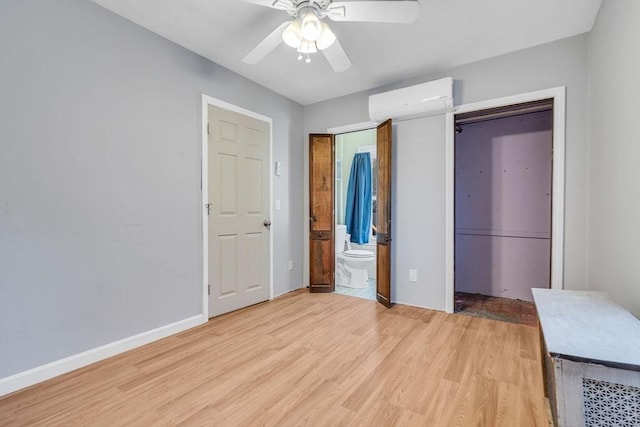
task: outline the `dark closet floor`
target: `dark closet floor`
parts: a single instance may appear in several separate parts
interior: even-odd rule
[[[495,297],[478,294],[474,294],[455,292],[455,313],[477,317],[479,317],[532,326],[537,326],[537,316],[534,303],[520,300]]]

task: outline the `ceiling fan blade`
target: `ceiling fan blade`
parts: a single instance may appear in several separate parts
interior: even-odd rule
[[[352,63],[350,59],[337,39],[330,47],[329,47],[321,51],[335,72],[341,72],[345,71],[351,67]]]
[[[335,1],[330,4],[328,8],[328,17],[334,21],[378,22],[393,23],[409,23],[413,22],[418,18],[420,11],[420,3],[416,0],[390,0],[382,1],[370,0],[368,1],[357,1],[353,2],[343,1]]]
[[[290,0],[241,0],[245,2],[281,10],[286,10],[292,7]]]
[[[283,42],[282,33],[284,29],[291,21],[286,21],[280,25],[266,37],[243,58],[243,62],[250,64],[255,64],[259,62],[268,54],[273,50],[281,43]]]

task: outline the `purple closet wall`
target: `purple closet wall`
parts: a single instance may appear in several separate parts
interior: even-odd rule
[[[532,301],[531,287],[550,287],[550,271],[552,150],[552,110],[463,125],[463,132],[456,135],[455,150],[456,171],[455,208],[455,286],[458,291]]]

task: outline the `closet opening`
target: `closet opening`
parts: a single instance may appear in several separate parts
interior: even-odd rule
[[[463,314],[532,325],[536,324],[531,288],[551,288],[553,179],[553,98],[457,114],[454,118],[455,133],[454,148],[454,311]]]

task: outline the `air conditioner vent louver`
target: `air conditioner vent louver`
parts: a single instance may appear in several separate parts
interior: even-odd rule
[[[396,119],[407,119],[444,113],[451,110],[453,106],[453,79],[449,77],[417,85],[369,96],[369,113],[372,121],[381,121],[389,118]]]

